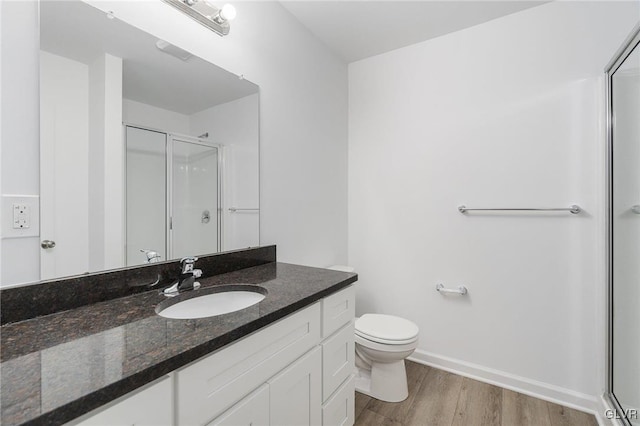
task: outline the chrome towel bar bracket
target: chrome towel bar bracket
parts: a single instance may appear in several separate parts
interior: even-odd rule
[[[436,289],[439,293],[444,294],[454,294],[465,295],[469,292],[468,291],[466,287],[462,285],[457,288],[458,289],[453,289],[445,288],[443,284],[440,283],[436,285]]]
[[[565,211],[569,212],[573,214],[579,214],[582,210],[580,206],[574,204],[566,208],[469,208],[464,205],[458,206],[458,211],[463,214],[472,211],[525,211],[544,212],[561,211]]]

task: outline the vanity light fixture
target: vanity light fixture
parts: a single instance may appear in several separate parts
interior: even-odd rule
[[[233,20],[236,16],[236,11],[234,6],[230,4],[226,4],[221,8],[211,4],[208,0],[162,0],[166,3],[172,6],[186,14],[201,24],[212,30],[221,36],[229,35],[230,27],[229,22]]]

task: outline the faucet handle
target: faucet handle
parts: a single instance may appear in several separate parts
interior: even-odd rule
[[[183,274],[186,273],[193,271],[194,265],[198,258],[193,256],[189,256],[181,259],[182,271]]]

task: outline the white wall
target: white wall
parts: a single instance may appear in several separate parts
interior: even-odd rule
[[[259,245],[259,211],[249,211],[229,212],[228,207],[251,209],[259,207],[259,109],[259,94],[255,94],[213,107],[190,116],[191,135],[198,135],[208,133],[210,141],[224,145],[223,208],[223,250],[233,250]]]
[[[595,408],[595,397],[604,391],[603,255],[604,143],[602,124],[603,68],[638,20],[638,3],[553,2],[471,28],[351,64],[349,68],[349,261],[360,275],[357,303],[358,312],[379,312],[403,315],[420,325],[420,341],[416,359],[584,408]],[[462,204],[472,207],[563,207],[575,203],[585,208],[579,216],[564,214],[460,214],[456,208]],[[470,290],[467,297],[444,297],[435,291],[437,282],[451,288],[463,284]]]
[[[276,2],[234,2],[238,13],[228,37],[220,37],[158,0],[129,2],[91,0],[87,2],[105,11],[113,10],[116,16],[154,35],[260,85],[260,244],[278,244],[278,257],[280,261],[322,266],[345,262],[347,253],[347,70],[344,64]]]
[[[14,194],[35,196],[39,195],[39,105],[38,65],[39,64],[37,2],[25,1],[0,1],[1,32],[0,36],[1,50],[0,54],[2,103],[1,110],[1,194],[5,195]],[[11,282],[26,282],[39,279],[40,275],[40,240],[38,236],[10,239],[4,238],[6,229],[2,229],[0,283]],[[37,198],[33,198],[35,211],[39,209]],[[2,218],[9,214],[5,208],[2,212]]]
[[[190,135],[190,127],[189,116],[150,105],[127,99],[123,99],[123,121],[128,124],[136,125],[158,130],[163,130],[168,132],[186,134]]]

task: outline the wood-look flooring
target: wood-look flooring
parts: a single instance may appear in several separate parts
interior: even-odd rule
[[[432,426],[597,426],[597,421],[593,415],[531,397],[512,391],[412,362],[406,361],[409,392],[409,396],[405,401],[398,403],[386,403],[356,392],[355,407],[355,426],[407,426],[411,425]]]

